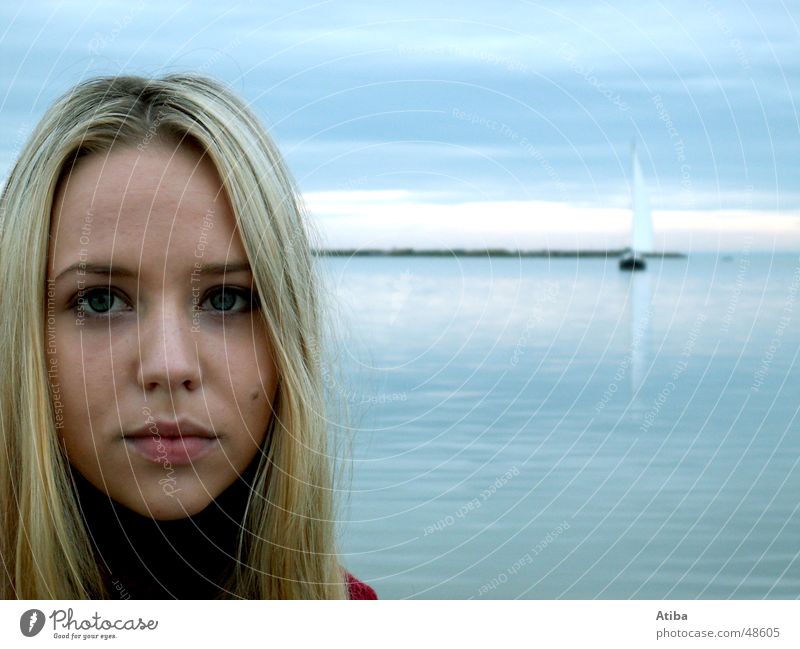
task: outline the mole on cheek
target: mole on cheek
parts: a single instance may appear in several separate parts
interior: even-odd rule
[[[258,399],[259,393],[257,389],[256,391],[252,393],[251,398],[252,401],[254,401]]]

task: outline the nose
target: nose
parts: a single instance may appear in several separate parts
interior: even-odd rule
[[[163,307],[139,318],[139,383],[145,391],[152,392],[160,388],[170,392],[181,389],[194,390],[200,387],[199,353],[192,331],[192,323],[190,315],[181,313],[180,309]]]

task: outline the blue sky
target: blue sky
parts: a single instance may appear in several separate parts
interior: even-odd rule
[[[1,104],[0,177],[5,178],[18,149],[48,104],[71,85],[94,74],[133,73],[156,75],[178,70],[197,70],[223,79],[255,107],[284,153],[327,246],[411,246],[422,247],[598,248],[626,246],[629,224],[630,141],[635,137],[652,202],[656,248],[674,250],[800,250],[800,13],[798,2],[500,2],[331,2],[22,2],[0,6]]]

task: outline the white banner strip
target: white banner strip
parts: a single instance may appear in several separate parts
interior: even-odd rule
[[[406,649],[421,647],[533,647],[537,646],[626,647],[726,646],[730,647],[800,647],[800,601],[517,601],[348,601],[344,602],[222,601],[94,601],[88,602],[0,601],[0,647],[49,646],[73,647],[95,645],[141,648],[190,646],[215,647],[394,647]]]

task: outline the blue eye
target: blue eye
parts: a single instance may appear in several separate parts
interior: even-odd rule
[[[229,312],[245,312],[253,310],[258,307],[258,302],[254,295],[251,291],[228,287],[219,287],[210,291],[207,295],[207,301],[210,303],[213,310],[224,313]]]
[[[80,296],[76,300],[77,309],[91,315],[103,315],[119,311],[125,309],[125,304],[114,291],[109,288],[94,288],[86,291]],[[111,308],[117,305],[117,308]]]

